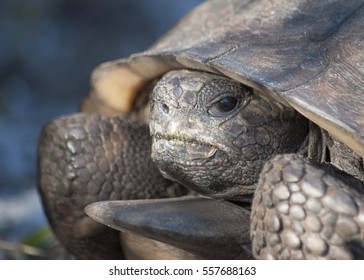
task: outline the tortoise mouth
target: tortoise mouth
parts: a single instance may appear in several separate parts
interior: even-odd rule
[[[197,140],[189,138],[175,137],[164,135],[157,134],[153,136],[152,149],[152,159],[160,161],[171,162],[184,165],[201,165],[215,162],[224,157],[225,153],[221,149],[215,145],[209,143],[197,141]]]
[[[170,137],[163,135],[154,136],[152,144],[152,158],[158,167],[161,173],[165,178],[176,181],[200,194],[219,198],[222,197],[235,197],[239,192],[241,185],[236,184],[234,180],[232,181],[223,174],[235,166],[234,161],[229,158],[227,153],[219,146],[204,142],[200,142],[190,138],[182,138]],[[229,175],[231,172],[227,172]]]

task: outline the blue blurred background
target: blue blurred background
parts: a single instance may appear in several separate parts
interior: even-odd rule
[[[49,120],[58,116],[75,112],[82,98],[89,91],[89,80],[92,69],[102,62],[128,56],[132,53],[145,50],[183,15],[203,1],[199,0],[105,0],[0,0],[0,188],[0,240],[16,244],[22,239],[47,223],[42,210],[36,189],[36,151],[37,137],[43,125]],[[9,257],[0,247],[0,259]]]

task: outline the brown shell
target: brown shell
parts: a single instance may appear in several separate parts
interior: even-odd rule
[[[92,98],[99,100],[117,112],[127,111],[141,89],[150,81],[172,69],[185,68],[202,70],[222,74],[258,89],[265,94],[293,107],[302,114],[327,130],[362,156],[364,156],[364,0],[356,0],[212,0],[202,4],[185,17],[169,32],[147,51],[133,55],[129,58],[103,64],[94,71],[92,81],[94,92]],[[121,100],[129,100],[126,104]]]

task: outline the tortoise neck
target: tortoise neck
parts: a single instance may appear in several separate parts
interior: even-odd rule
[[[327,166],[333,166],[355,178],[363,182],[364,182],[364,159],[345,144],[331,136],[328,132],[310,121],[309,126],[309,132],[298,153],[300,155],[307,158],[312,161],[317,163],[327,171],[329,170]],[[348,179],[343,179],[344,181],[348,181]]]
[[[326,131],[325,131],[314,123],[309,120],[309,131],[307,135],[306,139],[302,145],[298,153],[303,156],[317,163],[327,162],[330,161],[329,154],[327,150],[327,146],[328,136]]]

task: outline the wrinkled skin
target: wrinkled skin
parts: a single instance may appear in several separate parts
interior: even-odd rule
[[[163,76],[154,89],[151,104],[151,134],[153,139],[152,158],[165,176],[208,196],[238,201],[247,201],[255,191],[252,209],[252,218],[251,231],[253,253],[256,258],[305,259],[360,259],[364,257],[363,236],[364,217],[363,202],[363,159],[324,132],[313,125],[309,127],[308,122],[294,111],[284,107],[273,101],[269,103],[250,89],[234,81],[216,75],[192,71],[173,71]],[[274,156],[287,153],[296,153],[297,155]],[[309,157],[311,161],[305,160],[301,157]],[[262,172],[263,165],[268,162],[266,166]]]
[[[226,77],[198,71],[179,70],[167,73],[157,83],[151,96],[150,121],[150,139],[147,127],[119,117],[111,118],[82,114],[59,119],[47,126],[40,139],[40,187],[46,212],[53,228],[63,244],[80,258],[158,257],[148,252],[155,250],[164,257],[172,251],[171,258],[233,258],[244,259],[252,257],[266,259],[364,259],[363,236],[364,232],[363,159],[292,109],[272,100],[267,100],[256,91]],[[148,201],[144,199],[181,196],[188,193],[181,185],[185,186],[202,195],[217,199],[209,200]],[[110,227],[148,237],[142,239],[114,231]],[[89,217],[108,226],[104,227],[88,218],[83,212],[85,205]],[[131,199],[143,199],[133,202],[122,202]],[[148,238],[163,242],[149,242]],[[135,242],[148,245],[135,246]],[[108,202],[108,199],[122,200]],[[245,234],[250,231],[250,238]]]
[[[114,116],[123,108],[135,110],[134,102],[121,107],[122,100],[133,101],[160,80],[153,94],[151,116],[152,141],[147,125],[141,126],[130,121],[129,115],[112,118],[83,114],[70,116],[53,122],[43,132],[39,143],[40,189],[47,214],[53,228],[62,243],[80,258],[119,258],[127,251],[133,251],[133,246],[123,246],[125,238],[112,228],[136,233],[190,252],[198,258],[251,258],[250,249],[256,259],[363,259],[364,220],[363,191],[364,171],[363,96],[363,22],[364,8],[363,1],[315,0],[212,0],[205,3],[189,14],[147,51],[101,65],[92,75],[92,91],[82,111],[105,113]],[[165,177],[174,179],[210,198],[198,197],[197,201],[183,198],[166,202],[160,198],[187,194],[181,186],[162,177],[158,168]],[[167,72],[176,69],[198,69],[227,76],[234,81],[200,72]],[[96,223],[84,213],[85,205],[89,216],[101,223]],[[155,247],[139,246],[153,252]],[[236,81],[255,89],[245,88]]]
[[[151,104],[151,117],[150,129],[153,140],[152,149],[152,158],[162,172],[167,177],[193,189],[202,194],[218,198],[246,201],[250,201],[255,189],[259,174],[264,163],[276,154],[297,152],[301,148],[308,132],[308,122],[294,111],[274,102],[269,102],[253,93],[252,89],[232,80],[221,76],[199,72],[186,71],[173,71],[165,75],[156,85],[153,92]]]

